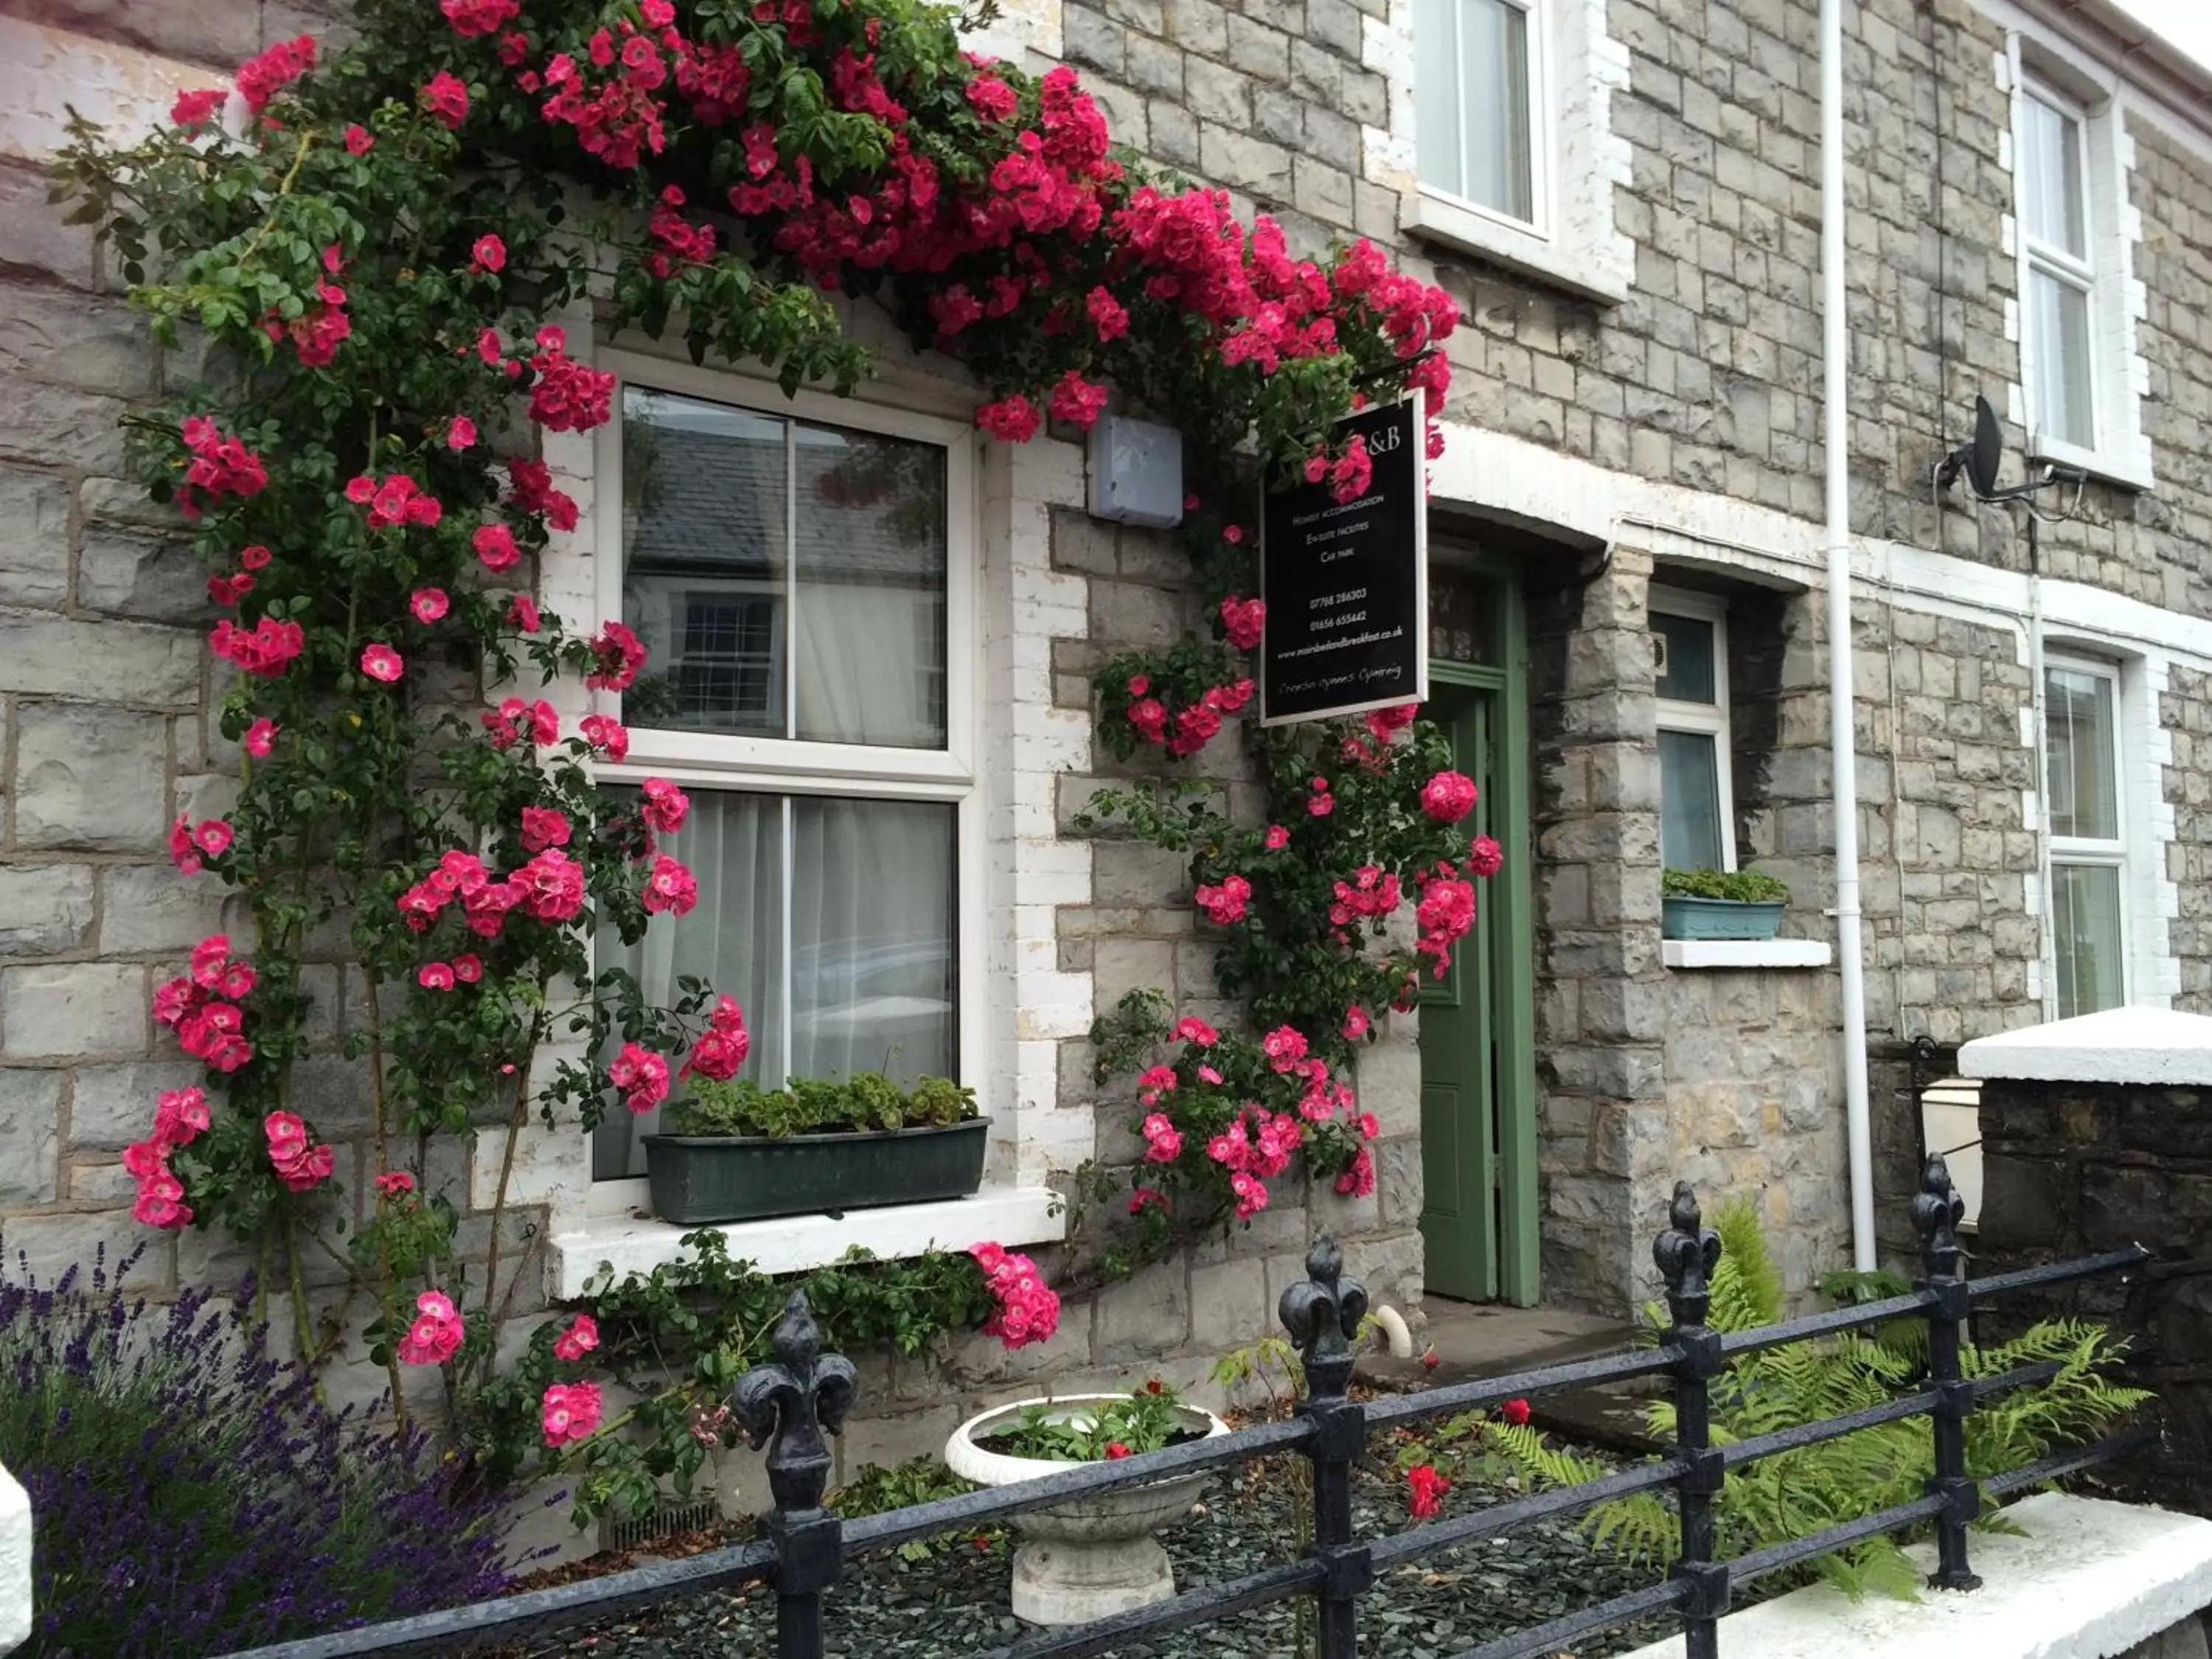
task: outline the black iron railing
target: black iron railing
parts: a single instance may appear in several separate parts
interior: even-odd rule
[[[1680,1514],[1680,1553],[1665,1581],[1467,1650],[1455,1659],[1534,1659],[1596,1632],[1670,1611],[1682,1620],[1688,1659],[1717,1659],[1718,1624],[1736,1586],[1843,1547],[1919,1523],[1934,1522],[1940,1561],[1930,1584],[1956,1592],[1973,1589],[1966,1532],[1985,1499],[2057,1479],[2119,1455],[2156,1433],[2139,1427],[1978,1483],[1966,1470],[1963,1424],[1979,1398],[2055,1376],[2056,1362],[1975,1380],[1960,1376],[1961,1327],[1976,1304],[2010,1291],[2122,1270],[2148,1258],[2140,1247],[1972,1282],[1955,1229],[1962,1208],[1941,1157],[1929,1158],[1911,1211],[1923,1242],[1924,1276],[1911,1293],[1750,1330],[1721,1333],[1707,1327],[1710,1279],[1722,1248],[1682,1182],[1653,1253],[1665,1282],[1670,1327],[1651,1348],[1359,1403],[1346,1397],[1366,1295],[1327,1237],[1308,1255],[1308,1279],[1285,1292],[1279,1312],[1302,1358],[1308,1393],[1292,1418],[1183,1445],[845,1522],[822,1506],[832,1464],[823,1432],[836,1433],[857,1398],[851,1364],[821,1350],[819,1333],[802,1296],[793,1295],[775,1336],[775,1358],[740,1381],[735,1407],[766,1460],[775,1505],[758,1541],[568,1585],[256,1650],[240,1659],[341,1659],[342,1656],[451,1653],[614,1618],[699,1592],[764,1582],[777,1595],[777,1659],[823,1659],[823,1607],[849,1559],[908,1541],[1008,1520],[1054,1503],[1296,1450],[1311,1464],[1312,1546],[1301,1559],[1078,1627],[1041,1631],[974,1659],[1083,1659],[1298,1595],[1316,1599],[1321,1659],[1355,1659],[1360,1601],[1382,1571],[1544,1517],[1573,1513],[1632,1493],[1671,1488]],[[1353,1534],[1352,1474],[1374,1430],[1582,1387],[1659,1375],[1673,1381],[1678,1436],[1665,1456],[1586,1484],[1557,1487],[1424,1527],[1369,1540]],[[1883,1423],[1922,1414],[1930,1419],[1935,1472],[1923,1497],[1800,1539],[1726,1559],[1717,1557],[1714,1507],[1731,1468]],[[1710,1437],[1711,1385],[1734,1356],[1916,1315],[1928,1322],[1929,1377],[1919,1392],[1864,1409],[1717,1447]]]

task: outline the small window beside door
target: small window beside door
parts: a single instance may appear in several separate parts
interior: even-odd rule
[[[1657,741],[1661,769],[1662,862],[1667,868],[1733,870],[1736,864],[1730,767],[1725,605],[1716,599],[1654,590],[1650,616],[1657,702]]]
[[[2116,664],[2060,659],[2045,665],[2045,765],[2051,854],[2051,908],[2057,1018],[2066,1018],[2125,1004],[2127,858],[2122,804],[2119,671]]]

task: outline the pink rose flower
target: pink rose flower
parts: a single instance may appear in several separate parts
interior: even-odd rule
[[[589,1439],[599,1423],[603,1408],[599,1389],[589,1382],[548,1385],[542,1398],[541,1413],[544,1444],[555,1449]]]
[[[571,838],[571,825],[564,814],[556,810],[526,805],[520,812],[520,837],[525,849],[533,854],[551,847],[566,846]]]
[[[265,757],[271,752],[274,738],[281,729],[276,723],[264,717],[256,720],[248,728],[241,741],[246,753],[256,757]]]
[[[1472,779],[1455,770],[1442,770],[1431,776],[1420,791],[1421,809],[1432,819],[1442,823],[1454,823],[1465,817],[1476,804],[1479,792]]]
[[[1252,889],[1248,879],[1238,874],[1230,874],[1218,885],[1200,884],[1194,891],[1194,902],[1216,925],[1229,926],[1242,921],[1246,915]]]
[[[667,912],[680,917],[690,913],[697,902],[696,881],[692,873],[682,862],[665,854],[656,855],[642,896],[643,907],[650,913]]]
[[[556,1339],[552,1348],[556,1357],[565,1361],[577,1361],[599,1346],[599,1340],[595,1320],[589,1314],[579,1314],[569,1328]]]
[[[595,714],[584,718],[580,723],[580,729],[584,738],[592,749],[605,754],[609,760],[619,763],[626,758],[629,750],[629,738],[626,728],[611,717]]]
[[[1232,595],[1221,601],[1220,611],[1229,643],[1240,650],[1251,650],[1260,644],[1263,629],[1266,607],[1264,602],[1257,598],[1243,600]]]
[[[179,92],[173,103],[170,113],[173,123],[181,128],[189,130],[208,123],[217,115],[227,100],[228,94],[224,88],[208,88]]]
[[[1017,393],[978,409],[975,417],[975,425],[1003,442],[1025,442],[1034,437],[1041,424],[1041,414],[1024,395]]]
[[[465,1324],[449,1297],[439,1291],[426,1291],[416,1299],[416,1316],[395,1348],[400,1362],[410,1364],[441,1364],[457,1354],[465,1338]]]
[[[373,642],[362,650],[360,660],[361,670],[368,677],[386,684],[398,681],[404,672],[404,658],[386,643]]]
[[[608,1069],[609,1082],[623,1092],[625,1107],[635,1115],[650,1111],[666,1097],[669,1089],[669,1068],[665,1059],[634,1043],[626,1043]]]
[[[505,571],[518,562],[521,556],[511,529],[503,523],[492,523],[479,527],[472,535],[472,547],[479,559],[494,572]]]
[[[410,609],[417,621],[425,624],[432,623],[442,618],[449,612],[450,604],[448,597],[443,590],[434,587],[428,587],[414,591],[410,599]]]
[[[419,90],[418,98],[423,108],[448,128],[458,128],[465,118],[471,106],[466,84],[447,71],[440,70]]]
[[[642,815],[649,825],[658,833],[672,835],[679,831],[687,816],[690,804],[688,798],[678,786],[665,779],[649,778],[641,786],[643,798]]]

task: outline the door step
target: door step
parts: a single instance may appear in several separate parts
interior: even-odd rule
[[[1373,1387],[1394,1392],[1414,1391],[1571,1363],[1624,1350],[1637,1343],[1636,1328],[1622,1321],[1555,1309],[1469,1304],[1431,1297],[1423,1304],[1425,1322],[1413,1332],[1418,1355],[1424,1343],[1437,1362],[1369,1352],[1358,1356],[1356,1375]],[[1560,1438],[1630,1455],[1644,1455],[1657,1449],[1644,1431],[1644,1406],[1655,1384],[1641,1381],[1596,1389],[1573,1389],[1530,1401],[1533,1421]]]

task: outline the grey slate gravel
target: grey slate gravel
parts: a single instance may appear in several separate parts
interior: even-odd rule
[[[1651,1583],[1656,1574],[1592,1547],[1570,1520],[1528,1525],[1384,1575],[1362,1604],[1363,1651],[1383,1659],[1447,1659],[1476,1644]],[[1010,1544],[1001,1539],[982,1552],[963,1542],[914,1563],[883,1553],[849,1565],[828,1611],[828,1659],[953,1659],[1010,1644],[1028,1630],[1006,1610]],[[774,1645],[774,1596],[760,1589],[701,1595],[557,1642],[509,1650],[516,1659],[766,1659]],[[1181,1589],[1233,1578],[1284,1559],[1292,1547],[1288,1497],[1279,1479],[1254,1481],[1249,1470],[1217,1486],[1201,1513],[1166,1536]],[[1296,1652],[1292,1606],[1285,1604],[1115,1652],[1120,1659],[1286,1659]],[[1355,1491],[1355,1526],[1370,1537],[1406,1526],[1403,1479],[1383,1465],[1363,1468]],[[1604,1659],[1668,1633],[1665,1624],[1650,1620],[1586,1640],[1570,1650],[1574,1659]],[[1444,1513],[1457,1514],[1517,1494],[1469,1486],[1448,1495]]]

